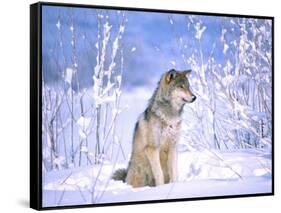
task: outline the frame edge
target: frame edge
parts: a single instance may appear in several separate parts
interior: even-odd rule
[[[41,37],[42,39],[41,26],[42,6],[56,6],[67,7],[94,8],[109,9],[118,10],[118,9],[130,11],[156,12],[173,13],[188,13],[196,15],[218,16],[235,17],[241,17],[263,19],[268,19],[272,20],[272,102],[272,107],[273,129],[272,141],[274,146],[274,67],[274,16],[263,16],[239,14],[228,14],[208,12],[199,12],[189,11],[173,10],[130,7],[119,6],[97,5],[66,3],[61,3],[41,1],[30,5],[30,208],[38,210],[70,209],[109,206],[117,206],[141,204],[147,204],[171,202],[179,202],[203,200],[223,199],[248,197],[269,196],[275,196],[274,173],[274,148],[272,148],[272,192],[270,193],[252,194],[238,195],[206,197],[164,200],[164,201],[159,200],[128,202],[99,204],[97,205],[93,204],[61,206],[43,207],[42,204],[42,170],[41,139],[41,111],[39,111],[41,108],[41,77],[42,73],[41,66],[42,61],[41,54],[41,44],[42,46]]]
[[[40,160],[39,162],[40,154],[40,145],[38,139],[40,137],[38,129],[39,129],[39,110],[38,106],[39,100],[39,84],[38,80],[40,69],[40,49],[40,24],[39,20],[40,16],[40,3],[30,4],[30,181],[30,208],[38,210],[42,209],[41,208],[41,204],[40,183]]]

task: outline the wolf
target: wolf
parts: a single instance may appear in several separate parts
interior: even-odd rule
[[[135,187],[150,186],[157,186],[166,183],[176,182],[177,178],[177,145],[180,135],[183,108],[186,103],[191,103],[195,101],[196,97],[190,90],[190,85],[188,80],[191,70],[178,71],[174,69],[171,69],[163,74],[159,82],[157,87],[152,96],[145,111],[140,115],[134,130],[132,150],[131,157],[127,169],[120,169],[115,172],[112,177],[115,180],[121,180]]]

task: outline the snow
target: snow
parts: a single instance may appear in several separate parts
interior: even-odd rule
[[[60,30],[61,28],[61,24],[59,19],[56,24],[57,29]]]
[[[78,132],[79,136],[83,139],[86,139],[87,137],[87,135],[85,131],[81,129],[79,129]]]
[[[104,25],[104,34],[108,34],[110,31],[112,27],[109,23],[110,22],[106,22]]]
[[[58,166],[62,164],[62,163],[65,159],[63,156],[59,156],[54,159],[54,164],[56,164]]]
[[[174,23],[173,19],[171,18],[169,18],[170,24],[173,25]]]
[[[120,75],[119,74],[116,78],[116,79],[119,85],[120,83],[121,85],[122,76]]]
[[[43,206],[71,205],[80,204],[101,203],[123,202],[148,200],[173,199],[184,198],[207,197],[227,195],[256,194],[255,193],[271,193],[271,171],[264,168],[264,165],[270,164],[270,159],[259,150],[244,150],[246,149],[226,152],[219,152],[220,157],[225,160],[223,162],[215,157],[207,150],[188,152],[189,151],[179,152],[178,164],[179,175],[178,182],[162,185],[155,187],[147,187],[133,188],[129,185],[120,181],[115,181],[109,178],[117,168],[125,168],[127,164],[114,164],[106,162],[101,165],[76,169],[70,169],[62,171],[53,171],[46,174],[44,178],[43,193],[44,201]],[[241,178],[235,174],[236,171],[240,174]]]
[[[196,33],[195,38],[199,40],[201,39],[202,35],[207,28],[206,26],[201,26],[201,23],[197,22],[195,26],[194,27],[196,31]]]
[[[77,124],[83,129],[87,129],[91,121],[91,118],[87,118],[87,117],[82,116],[77,120]]]
[[[95,97],[96,105],[99,105],[111,102],[114,102],[116,100],[116,96],[113,94],[114,95],[106,96],[108,95],[101,97],[102,96],[97,96]]]
[[[71,68],[67,68],[66,70],[65,77],[65,81],[70,84],[71,84],[72,80],[73,70]]]
[[[265,169],[263,168],[261,169],[256,169],[254,170],[254,174],[257,176],[263,176],[267,174],[269,172]]]
[[[223,68],[224,72],[228,73],[233,69],[233,65],[232,64],[230,61],[231,60],[227,60],[225,67]],[[229,77],[231,79],[234,77],[231,75],[227,75],[229,76],[224,77],[227,78]],[[223,83],[227,84],[230,82],[225,82]]]
[[[243,181],[236,181],[231,182],[231,186],[228,181],[210,180],[209,182],[199,181],[193,181],[186,183],[168,184],[153,188],[151,187],[145,187],[137,189],[127,188],[120,190],[111,190],[104,192],[103,196],[99,199],[97,203],[131,202],[135,201],[150,200],[174,199],[187,198],[195,198],[202,197],[202,191],[205,192],[204,196],[212,197],[216,196],[229,195],[250,194],[257,193],[262,193],[271,192],[267,189],[271,187],[270,183],[266,181],[266,178],[261,177],[257,178],[248,178]],[[65,205],[86,204],[92,204],[88,197],[88,196],[92,195],[88,192],[82,191],[81,192],[75,191],[69,191],[71,190],[57,192],[49,190],[45,193],[51,199],[43,203],[49,206]],[[260,187],[259,189],[255,189],[258,184]],[[57,201],[62,197],[60,203]],[[123,185],[120,182],[119,185]]]
[[[226,53],[229,48],[230,47],[226,44],[224,44],[223,53],[226,54]]]
[[[80,151],[83,152],[88,152],[88,148],[85,146],[81,146],[81,147]]]
[[[222,29],[220,41],[221,39],[221,42],[224,42],[225,40],[225,34],[227,33],[227,29]]]
[[[174,66],[176,66],[176,62],[173,60],[169,62]]]
[[[73,32],[74,30],[74,26],[72,24],[70,27],[70,31]]]
[[[121,25],[120,28],[120,32],[121,34],[124,33],[125,29],[125,25]]]

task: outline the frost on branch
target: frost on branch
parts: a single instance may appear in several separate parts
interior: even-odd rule
[[[72,80],[73,73],[73,69],[69,68],[67,68],[65,74],[65,81],[69,84],[71,84]]]
[[[202,35],[211,31],[200,17],[189,16],[187,30],[194,29],[194,39],[199,41],[199,45],[189,45],[188,50],[185,48],[186,44],[182,43],[180,47],[183,55],[189,66],[196,72],[191,77],[191,88],[196,92],[197,98],[196,102],[186,107],[187,112],[186,125],[185,129],[189,142],[195,149],[199,147],[222,149],[253,148],[271,148],[269,141],[271,137],[270,131],[271,127],[271,90],[270,86],[271,80],[271,37],[271,23],[264,20],[237,18],[229,20],[223,18],[220,20],[221,26],[220,32],[213,40],[208,40],[209,44],[213,42],[213,52],[209,53],[204,52],[203,43],[207,44],[205,40],[211,37],[206,38]],[[178,35],[178,40],[182,39],[182,35]],[[221,53],[215,53],[220,49]],[[188,122],[191,120],[195,122]]]
[[[113,140],[115,136],[115,124],[118,116],[121,111],[119,105],[121,93],[122,72],[123,64],[123,58],[122,47],[120,43],[125,29],[125,18],[124,13],[121,13],[122,21],[120,24],[116,34],[114,35],[112,31],[112,26],[107,18],[103,19],[100,15],[99,22],[99,32],[98,37],[102,40],[101,42],[97,41],[95,47],[97,50],[96,64],[93,75],[93,95],[96,111],[96,127],[95,131],[96,137],[95,162],[98,163],[100,162],[99,158],[105,155],[100,155],[107,149],[111,149],[112,154],[115,147],[113,143],[107,146],[108,140]],[[109,65],[106,66],[105,60],[109,61]],[[110,45],[111,52],[107,51]],[[109,158],[113,157],[111,153],[111,156],[106,156]],[[112,40],[112,43],[108,42]],[[117,68],[118,62],[119,66]]]
[[[195,38],[199,40],[200,40],[203,34],[207,27],[205,26],[201,26],[203,25],[199,22],[197,22],[194,26],[194,27],[196,31],[196,33]]]
[[[56,20],[53,24],[56,30],[57,49],[52,50],[51,60],[57,63],[54,70],[58,72],[57,82],[51,84],[45,83],[42,88],[43,110],[42,108],[44,122],[42,123],[43,135],[43,168],[47,171],[64,169],[100,163],[105,159],[111,160],[115,154],[114,150],[121,145],[114,142],[117,137],[115,125],[118,117],[123,110],[120,106],[120,100],[122,92],[123,56],[123,48],[122,43],[123,35],[126,30],[126,21],[125,13],[120,11],[115,15],[118,15],[120,22],[112,22],[110,16],[104,12],[97,11],[96,22],[91,22],[93,29],[97,28],[96,35],[81,31],[81,27],[75,10],[67,9],[66,13],[58,15]],[[85,67],[85,63],[89,63],[92,71],[92,80],[90,88],[84,81]],[[94,50],[94,60],[87,62],[85,54],[81,54],[81,45]],[[67,17],[68,22],[62,22],[61,16]],[[132,53],[137,49],[133,46]]]

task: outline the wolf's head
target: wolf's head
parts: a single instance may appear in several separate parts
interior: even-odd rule
[[[186,103],[191,103],[195,101],[196,97],[191,91],[190,89],[190,85],[188,79],[189,76],[191,72],[191,70],[177,71],[173,69],[165,73],[162,80],[166,91],[166,95],[170,96],[169,97],[170,101],[177,105],[182,105]]]

